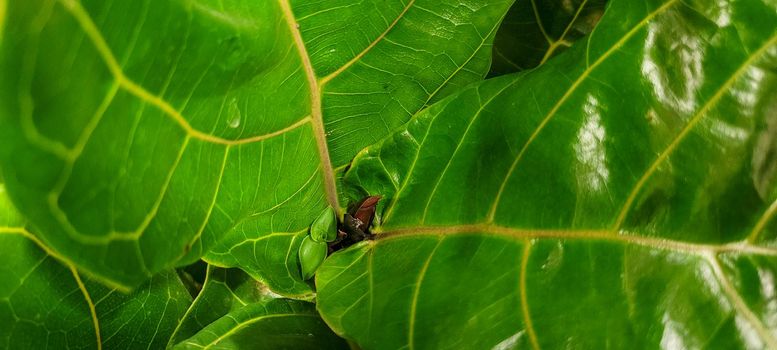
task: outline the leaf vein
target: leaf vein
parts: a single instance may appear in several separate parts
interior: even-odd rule
[[[97,27],[81,4],[76,0],[59,0],[68,11],[72,14],[91,41],[116,81],[120,84],[122,88],[142,100],[156,107],[162,111],[181,127],[191,137],[212,143],[232,145],[256,142],[282,134],[294,129],[309,121],[308,117],[304,117],[298,121],[284,128],[264,134],[238,139],[227,139],[206,133],[195,128],[182,116],[180,112],[161,97],[150,92],[126,76],[117,60]]]
[[[413,296],[411,300],[411,304],[410,311],[408,329],[409,330],[408,337],[408,346],[409,350],[414,350],[415,323],[417,315],[417,308],[421,285],[423,281],[431,261],[436,251],[440,246],[445,237],[440,237],[432,251],[430,252],[428,257],[419,273],[415,286]]]
[[[716,256],[706,253],[705,258],[711,266],[715,276],[716,276],[725,294],[726,294],[734,309],[738,311],[753,327],[760,337],[770,349],[777,349],[777,341],[771,333],[766,327],[761,319],[757,317],[747,305],[738,292],[725,275],[725,274]]]
[[[329,82],[362,58],[365,55],[383,39],[396,25],[404,16],[413,5],[416,0],[410,0],[402,11],[388,27],[384,32],[383,32],[363,50],[353,58],[336,70],[320,80],[320,85],[322,86]]]
[[[554,106],[550,110],[537,127],[525,143],[513,162],[506,175],[495,198],[488,216],[490,222],[494,221],[496,212],[508,181],[517,167],[518,164],[529,147],[561,107],[596,68],[616,52],[653,18],[679,1],[677,0],[669,0],[657,9],[651,12],[599,57],[592,65],[588,66],[573,84],[569,88]]]
[[[627,198],[619,213],[617,218],[613,225],[612,231],[616,232],[622,225],[637,196],[650,177],[678,146],[690,132],[694,127],[717,103],[723,97],[725,93],[747,69],[751,65],[774,45],[777,43],[777,34],[775,34],[761,47],[749,56],[734,72],[716,91],[715,93],[692,117],[682,130],[656,159],[645,172],[637,182]]]
[[[324,177],[325,189],[328,202],[333,208],[339,209],[339,203],[333,169],[328,148],[328,142],[326,138],[326,130],[324,126],[321,104],[321,93],[319,83],[316,78],[310,58],[298,27],[290,4],[288,0],[278,0],[289,30],[292,36],[301,60],[304,67],[310,90],[311,108],[311,122],[313,129]]]
[[[564,230],[542,229],[530,229],[506,227],[487,223],[444,226],[424,226],[400,228],[379,233],[376,242],[394,239],[408,238],[433,235],[442,236],[462,234],[489,235],[519,239],[587,240],[596,241],[606,241],[657,249],[668,250],[695,255],[701,255],[710,252],[726,252],[777,257],[777,248],[773,247],[753,245],[745,241],[741,241],[718,244],[706,244],[674,240],[658,237],[639,236],[626,233],[614,235],[608,229],[590,230]]]
[[[532,323],[527,296],[527,270],[531,248],[531,241],[525,238],[523,252],[521,257],[519,283],[519,291],[523,318],[528,336],[533,349],[539,350],[540,348],[536,334]]]

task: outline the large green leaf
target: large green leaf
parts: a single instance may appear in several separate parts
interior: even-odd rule
[[[600,23],[588,38],[531,72],[488,80],[430,107],[384,141],[359,153],[344,180],[354,191],[383,196],[376,238],[329,257],[317,273],[318,309],[337,333],[357,341],[364,349],[660,348],[681,349],[714,348],[777,349],[777,315],[775,285],[777,274],[777,112],[777,3],[770,0],[691,1],[649,1],[611,0]]]
[[[157,275],[129,295],[113,290],[80,275],[73,266],[45,246],[24,228],[24,222],[10,205],[2,184],[0,184],[0,255],[5,259],[0,271],[0,349],[35,349],[56,348],[79,349],[156,349],[164,347],[176,324],[192,301],[175,272],[167,271]]]
[[[0,161],[13,203],[35,226],[41,240],[85,271],[112,285],[126,289],[171,266],[187,264],[204,255],[208,262],[221,266],[239,266],[277,291],[298,297],[311,294],[311,286],[300,279],[296,253],[307,226],[327,203],[339,209],[335,171],[343,168],[360,149],[382,138],[426,105],[485,75],[490,64],[490,46],[500,20],[513,0],[477,0],[468,2],[428,0],[362,1],[173,1],[31,0],[2,3],[4,23],[0,52]]]
[[[264,349],[268,350],[285,349],[291,350],[298,349],[319,349],[323,350],[348,349],[347,343],[333,333],[321,319],[312,303],[302,301],[286,299],[272,299],[267,301],[247,305],[232,312],[214,322],[191,338],[175,346],[174,349]]]

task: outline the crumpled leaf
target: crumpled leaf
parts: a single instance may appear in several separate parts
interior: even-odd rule
[[[496,28],[512,0],[443,1],[431,0],[365,1],[225,1],[214,3],[195,1],[161,1],[33,0],[7,3],[0,58],[0,161],[11,198],[44,243],[102,281],[125,289],[137,286],[154,273],[193,262],[200,257],[219,266],[240,267],[276,291],[295,297],[310,297],[312,289],[300,276],[296,255],[308,225],[327,204],[339,209],[335,171],[342,170],[360,149],[382,138],[425,106],[484,76],[490,64],[490,47]]]
[[[752,349],[777,348],[777,320],[774,282],[777,275],[777,199],[774,178],[753,171],[773,167],[769,138],[777,89],[777,5],[772,1],[648,1],[612,0],[593,34],[533,71],[489,80],[435,104],[381,142],[360,152],[344,179],[351,192],[385,196],[378,209],[377,238],[331,256],[317,272],[317,304],[323,318],[338,334],[356,341],[363,349],[510,349],[701,348]]]

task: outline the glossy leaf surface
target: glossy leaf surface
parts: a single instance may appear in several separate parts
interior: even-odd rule
[[[427,105],[468,83],[481,79],[489,68],[492,37],[512,0],[440,1],[436,0],[352,1],[123,1],[36,0],[4,2],[0,65],[0,161],[12,200],[22,213],[33,222],[40,240],[105,282],[125,289],[137,286],[153,274],[175,265],[189,264],[201,256],[218,266],[239,266],[275,290],[291,296],[309,296],[312,288],[300,277],[296,253],[309,225],[327,204],[339,209],[334,170],[343,168],[361,148],[375,142]]]
[[[316,276],[318,309],[337,333],[355,340],[364,349],[662,348],[673,349],[722,348],[777,348],[775,277],[777,270],[777,165],[775,97],[777,93],[777,5],[772,1],[645,1],[611,0],[601,21],[589,37],[531,72],[488,80],[430,107],[384,141],[359,153],[345,179],[350,192],[384,196],[378,209],[378,238],[329,257]]]
[[[163,348],[177,323],[191,302],[191,298],[174,272],[167,271],[154,276],[151,280],[128,295],[109,289],[77,272],[74,267],[46,248],[24,228],[23,221],[11,206],[4,191],[4,187],[0,183],[0,255],[5,259],[0,271],[0,320],[0,349],[43,349],[47,348],[76,349],[138,349]]]
[[[349,349],[347,343],[333,333],[321,319],[315,309],[314,304],[302,301],[285,299],[272,299],[267,301],[248,305],[232,312],[209,325],[193,337],[177,345],[172,349],[265,349],[269,350],[280,349],[319,349],[324,350],[333,349]]]

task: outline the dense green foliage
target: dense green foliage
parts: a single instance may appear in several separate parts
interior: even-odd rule
[[[773,0],[579,0],[211,1],[0,0],[0,250],[5,260],[0,272],[0,349],[91,348],[432,349],[777,348],[777,3]],[[381,196],[368,239],[341,250],[331,210],[340,221],[353,219],[347,208],[366,196]]]

